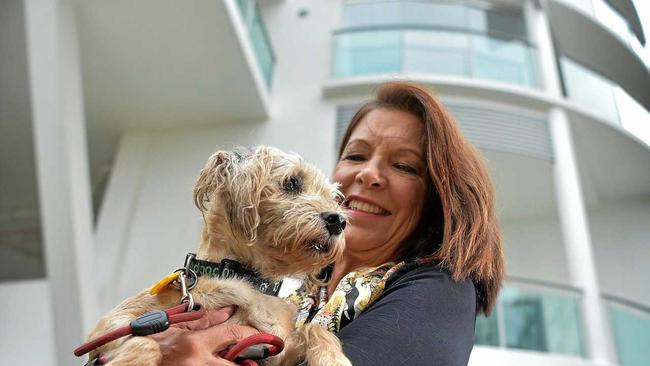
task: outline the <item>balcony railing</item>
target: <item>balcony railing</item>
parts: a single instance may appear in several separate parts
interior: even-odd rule
[[[584,349],[580,309],[579,305],[582,295],[580,290],[567,286],[562,286],[521,279],[510,279],[502,291],[498,300],[496,308],[490,317],[477,317],[475,339],[476,344],[560,354],[565,354],[584,357],[585,353]]]
[[[626,20],[604,0],[557,0],[575,8],[590,16],[602,25],[607,28],[623,42],[636,52],[641,57],[643,57],[643,46],[631,30]]]
[[[401,26],[378,26],[349,28],[337,31],[334,35],[334,77],[341,78],[363,75],[370,75],[400,73],[421,73],[489,80],[535,88],[539,86],[537,73],[535,48],[526,41],[515,38],[499,37],[469,30],[450,27],[426,26]]]
[[[634,135],[646,144],[650,146],[650,131],[647,126],[650,119],[650,113],[640,104],[636,101],[623,89],[618,85],[584,66],[563,56],[560,61],[566,97],[577,105],[608,123],[619,126]]]
[[[270,88],[272,80],[274,67],[276,60],[266,28],[262,19],[260,11],[256,0],[236,0],[243,20],[245,24],[259,65],[268,88]]]
[[[568,99],[583,107],[593,111],[597,115],[608,122],[616,125],[620,125],[619,113],[614,93],[614,84],[610,81],[578,63],[571,60],[563,56],[560,61],[564,84]]]
[[[605,295],[604,298],[608,305],[614,341],[616,345],[619,363],[626,366],[640,366],[650,365],[650,308],[627,300],[618,298],[613,296]]]

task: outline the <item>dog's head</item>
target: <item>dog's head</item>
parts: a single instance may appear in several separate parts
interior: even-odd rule
[[[344,245],[343,230],[345,226],[345,215],[338,203],[342,196],[336,185],[328,181],[320,171],[295,154],[288,154],[271,147],[261,146],[251,151],[220,151],[212,155],[202,170],[194,190],[194,201],[205,217],[205,223],[199,257],[233,256],[255,269],[262,275],[272,278],[313,274],[334,261],[342,252]]]

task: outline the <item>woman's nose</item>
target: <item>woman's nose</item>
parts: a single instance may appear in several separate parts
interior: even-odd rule
[[[372,162],[367,162],[360,170],[355,177],[357,182],[365,186],[369,187],[380,188],[386,186],[386,180],[384,176],[380,167],[376,164]]]

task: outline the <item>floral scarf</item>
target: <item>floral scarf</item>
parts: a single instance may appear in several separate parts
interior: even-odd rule
[[[349,273],[340,281],[332,295],[327,301],[320,301],[327,296],[326,287],[311,283],[306,283],[286,298],[298,307],[296,326],[301,326],[306,323],[313,323],[318,324],[332,332],[336,333],[351,321],[355,319],[381,296],[390,277],[400,271],[434,262],[430,256],[424,258],[414,259],[397,263],[389,262],[374,268],[368,268]]]

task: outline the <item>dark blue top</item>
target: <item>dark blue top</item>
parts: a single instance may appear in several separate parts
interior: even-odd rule
[[[344,352],[354,366],[397,365],[458,366],[467,364],[473,346],[476,302],[474,286],[471,281],[453,282],[448,272],[436,267],[425,266],[412,269],[405,273],[393,275],[379,299],[338,333]]]

